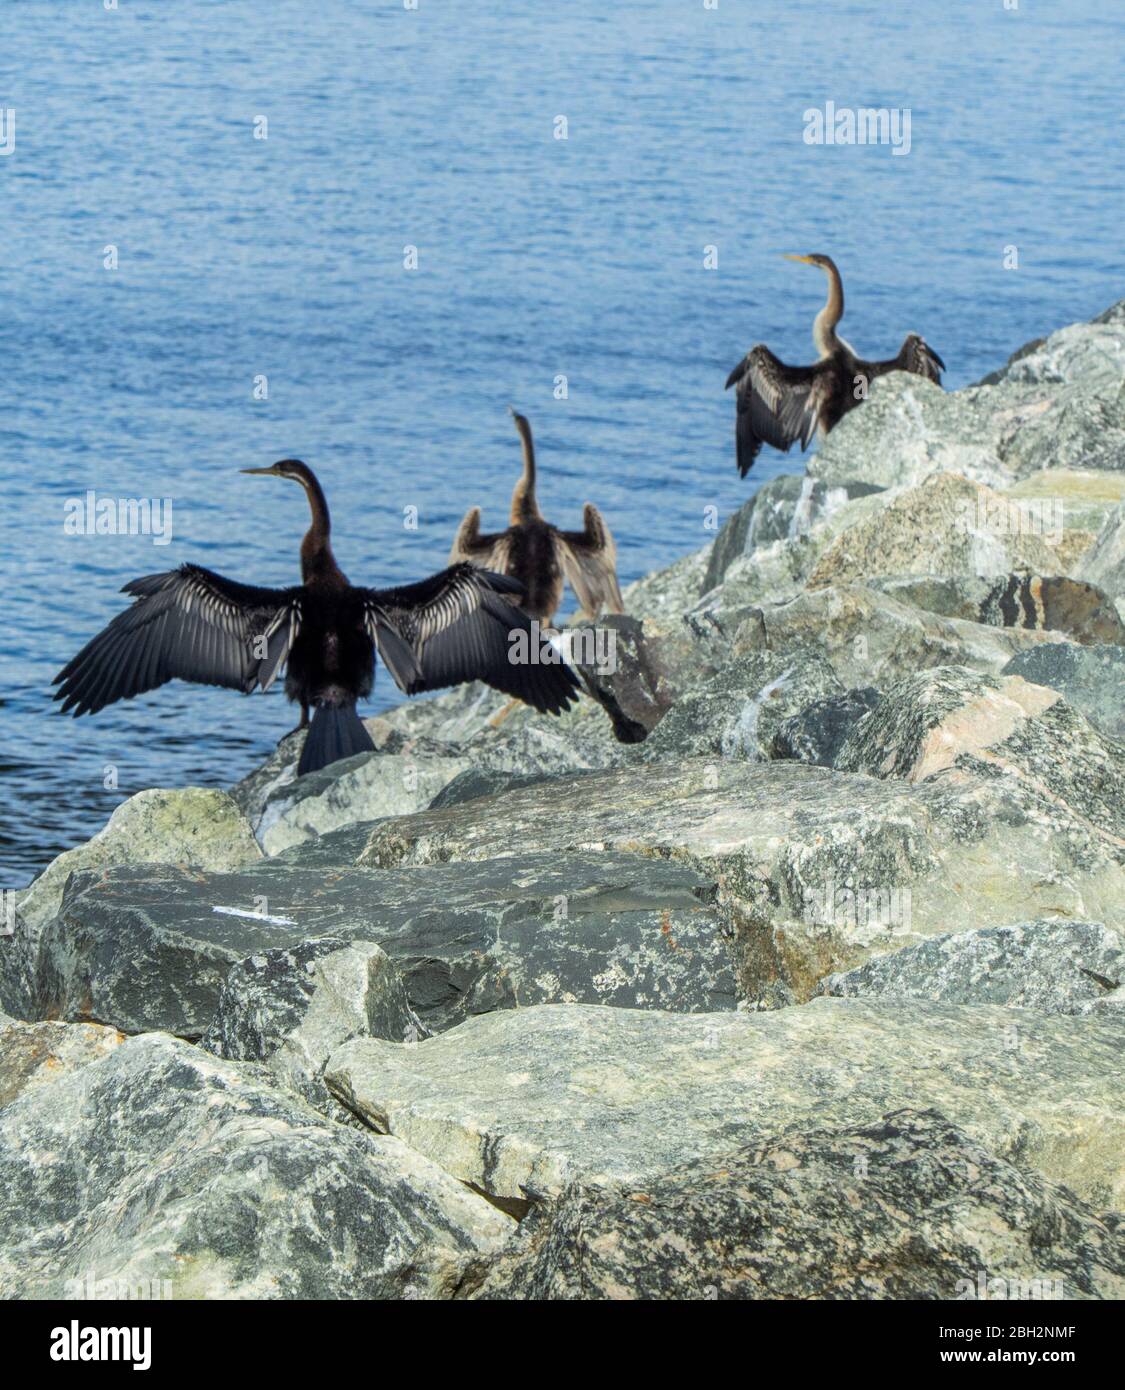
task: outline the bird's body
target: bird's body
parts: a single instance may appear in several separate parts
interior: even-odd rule
[[[861,359],[836,330],[844,311],[842,281],[833,260],[825,255],[788,257],[824,269],[829,281],[828,299],[813,324],[813,340],[819,359],[812,366],[791,366],[782,362],[765,344],[756,344],[730,374],[725,386],[737,385],[736,443],[739,472],[745,478],[764,442],[785,452],[797,441],[805,449],[815,433],[825,436],[852,409],[865,400],[872,380],[897,369],[922,376],[940,385],[944,363],[918,334],[908,334],[895,358],[878,361]]]
[[[523,448],[523,470],[513,492],[509,527],[501,533],[480,533],[481,508],[473,506],[463,520],[450,551],[450,563],[468,562],[508,575],[524,588],[523,611],[543,623],[550,623],[561,606],[565,579],[570,581],[585,614],[595,619],[603,608],[619,614],[625,610],[615,571],[616,552],[613,538],[597,507],[586,502],[582,531],[563,531],[544,520],[537,503],[535,454],[530,426],[526,418],[512,410]]]
[[[114,701],[133,697],[175,678],[249,691],[269,688],[284,664],[286,695],[302,707],[300,728],[310,725],[297,772],[305,773],[374,746],[355,708],[373,689],[376,650],[401,689],[410,694],[479,679],[546,712],[558,713],[576,698],[577,680],[557,658],[523,663],[512,660],[512,636],[529,631],[530,621],[517,605],[524,593],[517,582],[461,563],[414,585],[380,591],[351,585],[331,553],[329,512],[316,476],[299,460],[283,460],[269,468],[242,470],[291,478],[305,488],[312,520],[300,549],[302,584],[285,590],[246,586],[195,565],[129,582],[123,590],[135,599],[54,678],[64,712],[94,713]]]
[[[525,590],[524,609],[533,617],[549,622],[561,606],[564,588],[564,574],[559,560],[556,528],[541,518],[514,523],[504,543],[505,563],[501,571],[519,580]]]
[[[340,698],[365,699],[370,695],[374,681],[374,644],[365,626],[363,603],[353,589],[335,591],[318,584],[307,585],[302,604],[302,624],[288,655],[285,684],[287,697],[303,707],[338,702]]]
[[[299,704],[302,712],[300,727],[307,725],[309,708],[345,707],[369,696],[374,684],[375,645],[365,626],[362,599],[339,567],[330,544],[330,521],[324,494],[314,474],[307,469],[307,477],[298,477],[310,500],[311,524],[301,544],[300,557],[304,592],[301,599],[301,622],[289,649],[286,665],[285,690],[289,699]]]

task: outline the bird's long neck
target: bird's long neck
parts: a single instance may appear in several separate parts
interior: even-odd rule
[[[541,518],[537,503],[535,488],[536,474],[533,439],[528,422],[521,417],[517,417],[516,424],[522,441],[523,463],[523,472],[513,492],[511,506],[510,522],[514,525]]]
[[[828,358],[843,345],[836,332],[836,327],[844,313],[844,300],[841,277],[835,265],[831,263],[824,267],[829,281],[828,297],[825,305],[814,320],[813,331],[814,344],[821,358]]]
[[[301,479],[310,506],[311,524],[302,542],[300,551],[302,578],[305,584],[321,584],[329,586],[340,586],[347,582],[336,562],[330,543],[330,518],[326,499],[318,480],[310,473],[309,477]]]

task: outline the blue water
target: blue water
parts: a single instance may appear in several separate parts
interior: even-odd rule
[[[48,699],[50,675],[118,609],[123,581],[193,559],[252,583],[293,583],[306,509],[295,486],[235,471],[297,454],[319,470],[334,511],[337,556],[353,580],[375,584],[414,580],[441,566],[464,508],[480,502],[487,526],[502,524],[520,453],[505,407],[514,402],[536,427],[546,514],[571,526],[588,497],[602,508],[616,533],[623,583],[703,544],[705,507],[728,516],[765,478],[801,465],[767,451],[747,484],[735,472],[727,370],[759,338],[791,360],[806,360],[823,277],[779,253],[831,251],[845,272],[848,338],[867,355],[890,355],[908,330],[919,329],[947,360],[951,386],[976,379],[1029,337],[1097,312],[1121,295],[1120,11],[1103,3],[979,0],[894,8],[881,0],[718,0],[526,0],[513,4],[242,0],[227,2],[5,0],[0,11],[0,108],[16,109],[16,148],[0,160],[0,351],[4,365],[0,460],[4,507],[2,886],[19,887],[55,853],[90,835],[122,798],[150,785],[228,784],[247,771],[295,721],[284,700],[174,685],[80,722],[56,716]],[[911,108],[911,151],[805,145],[803,112],[826,102]],[[93,488],[102,496],[173,498],[173,540],[63,534],[64,502]],[[373,708],[399,698],[381,672]],[[1018,246],[1020,269],[1001,268],[1005,245]],[[403,269],[406,245],[419,247],[419,269]],[[568,117],[568,140],[552,138],[557,115]],[[718,247],[718,270],[704,269],[705,246]],[[569,399],[553,398],[558,374],[568,377]],[[269,399],[252,398],[263,373]]]

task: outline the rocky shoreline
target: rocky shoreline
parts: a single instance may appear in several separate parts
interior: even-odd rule
[[[1125,302],[1026,347],[981,384],[949,394],[912,375],[882,377],[798,476],[770,480],[727,522],[710,545],[627,590],[628,617],[608,619],[616,666],[588,671],[602,695],[650,736],[625,745],[593,699],[553,721],[478,685],[369,719],[376,750],[297,780],[298,734],[231,791],[148,791],[125,801],[95,839],[61,856],[19,897],[12,934],[0,938],[0,1298],[64,1297],[68,1289],[165,1290],[172,1298],[1121,1298],[1125,1293],[1125,1103]]]

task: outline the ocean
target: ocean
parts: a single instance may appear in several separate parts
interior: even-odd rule
[[[1120,68],[1125,12],[1090,0],[951,0],[941,5],[704,0],[355,3],[6,0],[0,25],[1,354],[0,467],[4,504],[1,886],[20,888],[59,851],[89,837],[124,798],[148,786],[228,785],[244,775],[297,720],[282,698],[172,685],[84,720],[61,718],[51,701],[51,675],[122,606],[125,581],[192,560],[249,583],[293,584],[308,511],[296,486],[236,471],[297,455],[317,469],[332,507],[336,556],[355,583],[411,582],[441,567],[463,511],[479,503],[486,529],[503,525],[521,454],[506,406],[528,414],[537,437],[543,511],[560,526],[578,526],[583,501],[596,501],[615,532],[623,584],[698,547],[764,480],[802,465],[767,449],[747,482],[735,470],[729,368],[758,340],[791,362],[811,361],[810,324],[825,295],[822,275],[781,255],[827,251],[841,266],[848,300],[842,331],[863,355],[892,356],[907,331],[919,330],[946,360],[950,388],[976,380],[1029,338],[1098,312],[1121,296]],[[909,114],[909,145],[809,143],[810,117],[828,104]],[[70,534],[65,519],[88,495],[156,502],[164,534]],[[402,698],[382,669],[368,713]]]

